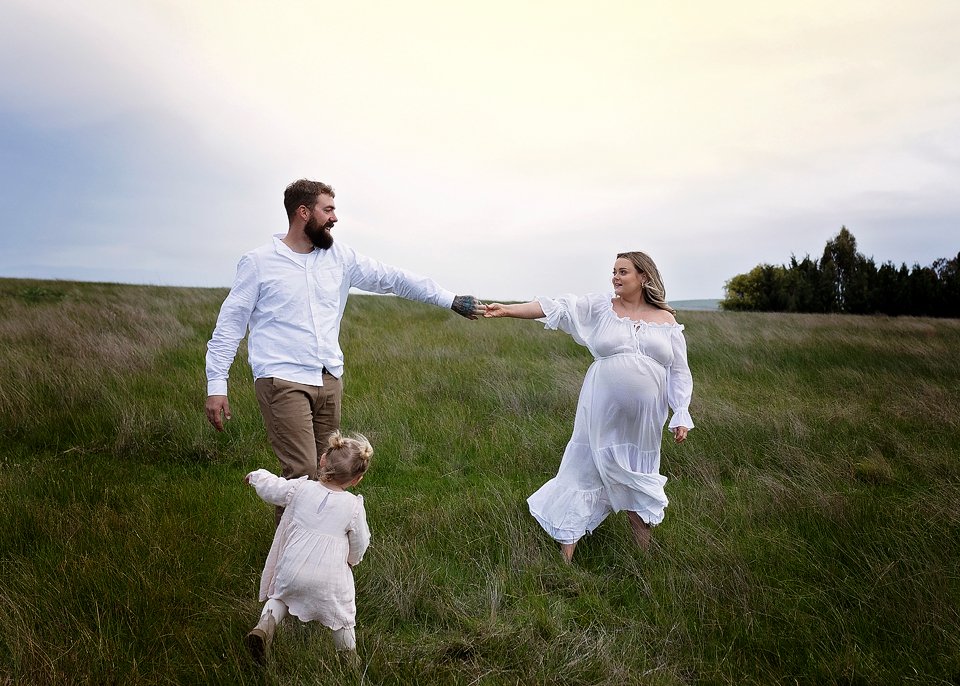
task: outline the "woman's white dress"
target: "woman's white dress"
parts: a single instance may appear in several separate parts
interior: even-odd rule
[[[343,491],[331,491],[319,482],[304,477],[288,480],[262,469],[249,473],[249,481],[263,501],[285,507],[262,573],[259,600],[279,599],[287,605],[290,613],[303,621],[318,621],[331,629],[352,628],[356,623],[355,589],[351,566],[360,562],[370,542],[370,537],[362,497]]]
[[[693,384],[688,365],[682,324],[650,324],[617,316],[612,308],[612,295],[592,294],[580,297],[569,295],[555,299],[537,298],[543,310],[546,328],[563,330],[589,349],[595,359],[587,371],[580,393],[572,437],[566,447],[557,475],[528,498],[530,512],[547,532],[560,543],[572,543],[596,528],[611,512],[634,511],[651,526],[661,523],[668,502],[664,489],[666,478],[659,474],[661,442],[669,408],[674,411],[669,427],[694,427],[689,411]]]

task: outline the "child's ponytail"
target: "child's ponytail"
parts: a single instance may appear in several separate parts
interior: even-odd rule
[[[339,485],[348,483],[367,472],[373,453],[373,449],[369,441],[361,434],[354,434],[349,437],[343,436],[340,431],[336,431],[328,438],[328,449],[323,453],[326,457],[324,465],[319,469],[319,477],[321,481],[331,482]]]

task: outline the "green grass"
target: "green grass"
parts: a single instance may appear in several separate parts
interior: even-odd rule
[[[337,663],[326,629],[287,621],[278,634],[272,661],[262,672],[248,664],[241,640],[260,612],[255,590],[272,534],[272,510],[240,483],[247,470],[277,465],[264,436],[243,348],[230,380],[233,419],[219,435],[203,419],[205,345],[226,291],[0,279],[0,684],[584,684],[959,683],[960,664],[960,321],[682,311],[696,387],[692,410],[697,427],[681,448],[665,440],[663,462],[670,505],[649,555],[633,547],[625,516],[614,516],[580,544],[571,567],[526,511],[525,498],[554,474],[567,439],[589,354],[563,335],[517,320],[469,322],[449,312],[393,298],[351,296],[344,322],[345,376],[344,429],[365,432],[377,452],[362,486],[374,539],[365,561],[357,568],[359,673]]]

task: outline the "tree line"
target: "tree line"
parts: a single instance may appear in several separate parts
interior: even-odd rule
[[[723,310],[904,315],[943,317],[960,317],[960,253],[951,259],[940,258],[924,268],[916,264],[909,270],[905,263],[897,267],[891,262],[886,262],[877,267],[874,261],[858,252],[855,237],[844,225],[837,236],[828,242],[819,261],[808,255],[799,261],[792,255],[789,265],[760,264],[747,273],[734,276],[725,283],[725,298],[719,303]]]

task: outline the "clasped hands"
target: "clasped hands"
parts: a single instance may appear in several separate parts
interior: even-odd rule
[[[462,316],[471,320],[475,320],[479,318],[496,318],[508,316],[506,306],[499,303],[485,304],[481,301],[473,296],[467,295],[458,295],[454,299],[451,309]]]

